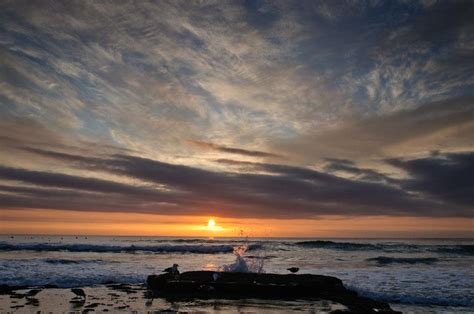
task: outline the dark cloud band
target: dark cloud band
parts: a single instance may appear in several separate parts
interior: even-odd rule
[[[141,182],[141,185],[120,183],[108,180],[81,177],[63,174],[4,167],[0,167],[0,179],[27,184],[28,187],[11,185],[0,187],[2,194],[2,206],[45,208],[58,208],[62,206],[79,210],[95,210],[103,204],[109,211],[117,201],[115,210],[131,212],[146,212],[164,214],[214,214],[230,217],[312,218],[323,215],[463,216],[470,217],[474,214],[471,207],[473,179],[471,175],[474,162],[471,153],[443,154],[435,160],[431,157],[412,161],[392,160],[387,162],[406,171],[412,178],[400,181],[394,179],[389,186],[384,180],[349,179],[313,169],[277,164],[253,163],[252,172],[216,172],[188,166],[171,164],[129,155],[115,155],[104,158],[79,156],[74,160],[74,155],[41,150],[35,150],[31,152],[55,159],[71,166],[95,171],[98,175],[107,173]],[[368,175],[381,175],[371,169],[361,169],[351,166],[350,171]],[[69,193],[78,193],[75,202],[62,205]],[[456,176],[456,180],[445,180],[447,173]],[[90,195],[99,193],[81,201],[80,195]],[[96,204],[91,203],[91,199],[96,200]]]

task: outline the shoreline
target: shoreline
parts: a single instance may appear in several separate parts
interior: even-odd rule
[[[264,273],[271,274],[288,275],[286,268],[290,266],[300,267],[300,274],[322,275],[340,278],[348,289],[355,291],[361,296],[389,304],[392,309],[405,312],[474,312],[474,305],[469,297],[472,274],[470,270],[473,242],[437,241],[433,242],[407,241],[335,241],[311,240],[295,242],[287,241],[254,241],[261,247],[239,257],[224,252],[235,249],[237,244],[241,243],[240,238],[218,239],[176,239],[172,238],[142,239],[130,238],[72,239],[59,237],[35,239],[24,239],[15,237],[15,241],[5,239],[1,253],[2,279],[0,283],[0,312],[16,311],[33,312],[49,310],[48,303],[52,302],[64,312],[75,310],[69,303],[73,299],[69,287],[81,287],[94,297],[101,298],[105,310],[118,311],[118,307],[127,305],[138,312],[152,310],[165,310],[173,304],[156,298],[149,307],[143,285],[149,274],[158,272],[178,261],[181,270],[217,271],[224,266],[233,268],[243,266],[254,268],[264,266]],[[239,298],[255,297],[252,293],[242,296],[244,289],[239,288],[237,293],[221,296],[230,298],[225,305],[226,309],[246,308],[244,304],[239,304]],[[117,293],[109,285],[119,285],[136,287],[137,293],[124,294],[113,300],[107,293]],[[269,305],[279,310],[286,301],[272,300],[261,300],[251,307],[257,312]],[[196,298],[183,305],[182,302],[173,302],[192,311],[202,301]],[[212,304],[222,304],[222,300],[207,301],[203,306],[205,312],[214,312]],[[20,296],[36,289],[43,290],[35,297],[40,301]],[[297,304],[301,308],[310,310],[312,301],[298,300]],[[16,296],[2,295],[1,290],[15,290]],[[92,304],[88,302],[78,309],[86,310]],[[141,301],[137,304],[129,296],[138,297]],[[325,306],[313,305],[321,313]],[[291,297],[301,298],[303,294],[295,293]],[[432,291],[428,288],[435,285],[440,289]],[[191,300],[192,293],[182,293]],[[146,250],[140,251],[143,246]]]
[[[169,301],[164,298],[150,298],[145,284],[134,284],[115,283],[79,287],[87,293],[87,300],[83,303],[71,292],[71,288],[48,286],[12,286],[0,285],[0,313],[36,313],[37,311],[54,313],[63,312],[130,312],[135,311],[140,312],[205,312],[209,313],[222,312],[232,312],[245,311],[243,312],[269,311],[273,313],[284,313],[290,311],[326,313],[337,311],[341,312],[347,308],[341,304],[324,300],[304,300],[300,299],[284,300],[242,299],[237,300],[221,299],[189,299],[181,301]],[[453,306],[389,303],[390,307],[395,311],[417,313],[472,313],[473,308],[465,306]],[[37,294],[31,297],[25,296],[31,290],[40,290]]]
[[[226,312],[245,311],[243,312],[270,311],[276,313],[282,313],[290,311],[316,311],[320,313],[327,313],[343,311],[347,308],[339,303],[323,300],[266,300],[249,298],[241,299],[196,299],[192,298],[179,300],[173,300],[165,298],[153,298],[147,289],[146,284],[135,285],[123,284],[103,284],[80,288],[87,294],[85,299],[76,296],[69,288],[47,287],[13,287],[7,291],[3,285],[0,295],[0,312],[30,313],[39,311],[46,312],[79,312],[83,313],[92,312],[134,312]]]

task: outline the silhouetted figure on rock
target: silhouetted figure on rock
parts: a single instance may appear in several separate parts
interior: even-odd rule
[[[178,264],[173,264],[173,266],[171,267],[169,267],[162,271],[173,275],[179,275]]]

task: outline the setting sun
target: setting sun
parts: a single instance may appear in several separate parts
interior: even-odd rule
[[[222,227],[217,225],[215,220],[214,218],[210,218],[208,221],[206,229],[209,231],[215,232],[216,231],[223,231],[226,230]]]
[[[214,226],[215,228],[215,220],[213,219],[209,219],[208,224],[208,226],[211,230]]]

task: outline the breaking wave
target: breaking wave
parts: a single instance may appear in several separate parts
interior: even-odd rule
[[[107,263],[103,260],[99,259],[94,259],[84,260],[80,259],[76,260],[68,259],[58,259],[49,258],[40,260],[41,261],[50,264],[55,265],[59,265],[78,264],[84,264],[103,263]]]
[[[432,264],[439,261],[437,258],[428,257],[424,258],[415,258],[399,257],[395,257],[377,256],[379,257],[365,259],[367,260],[365,261],[374,262],[375,262],[380,265],[397,264]]]
[[[338,242],[323,240],[316,240],[314,241],[306,241],[296,242],[295,244],[299,246],[310,248],[325,248],[329,249],[350,250],[374,250],[379,248],[379,245],[363,243]]]
[[[437,251],[441,253],[447,253],[463,255],[474,255],[474,245],[454,245],[452,246],[441,246],[437,247]]]
[[[239,244],[243,242],[237,239],[221,238],[168,238],[156,239],[152,238],[148,239],[126,239],[114,238],[114,240],[118,240],[121,242],[132,242],[137,243],[135,242],[156,243],[191,243],[214,244]],[[252,239],[253,244],[254,242],[262,244],[267,243],[270,241],[259,239]]]
[[[23,244],[14,244],[0,243],[0,251],[56,251],[79,252],[117,253],[134,253],[139,252],[162,253],[189,253],[206,254],[231,253],[234,251],[234,247],[230,245],[160,245],[156,246],[150,245],[144,246],[138,245],[122,246],[106,245],[84,244],[47,244],[43,243]],[[248,250],[258,249],[262,246],[258,244],[249,245]]]
[[[409,304],[419,305],[440,306],[468,307],[474,306],[474,300],[468,297],[464,297],[460,296],[456,297],[449,296],[445,297],[435,296],[417,296],[401,294],[394,293],[392,294],[388,293],[374,292],[356,288],[357,287],[348,286],[349,289],[356,291],[361,295],[367,297],[380,301],[392,303]]]
[[[465,245],[420,245],[401,243],[373,243],[339,242],[324,240],[315,240],[313,241],[303,241],[293,243],[296,245],[307,248],[316,248],[349,251],[373,251],[396,252],[424,252],[445,253],[459,255],[474,255],[474,245],[467,244]]]

